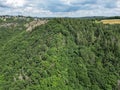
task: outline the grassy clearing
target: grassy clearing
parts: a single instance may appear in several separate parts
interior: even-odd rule
[[[111,19],[107,20],[102,20],[100,21],[104,24],[120,24],[120,19]]]

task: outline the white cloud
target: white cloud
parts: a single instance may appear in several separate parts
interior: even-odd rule
[[[65,17],[69,16],[72,17],[89,16],[111,16],[120,15],[120,0],[88,0],[0,0],[0,15],[8,14],[9,15],[25,15],[32,16],[49,17],[57,17],[57,16],[61,17]]]
[[[118,0],[117,3],[117,7],[120,8],[120,0]]]
[[[61,0],[61,3],[62,1],[65,5],[66,4],[70,5],[71,3],[77,1],[75,0]]]
[[[14,7],[15,8],[19,7],[23,7],[26,3],[28,1],[24,0],[5,0],[5,5],[8,5],[10,7]]]

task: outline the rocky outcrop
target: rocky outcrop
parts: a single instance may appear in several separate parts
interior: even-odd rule
[[[0,25],[0,27],[15,27],[19,24],[17,23],[4,23]]]
[[[27,32],[31,32],[35,27],[45,24],[49,21],[46,20],[37,20],[33,21],[25,25],[25,26],[27,29],[26,30]]]

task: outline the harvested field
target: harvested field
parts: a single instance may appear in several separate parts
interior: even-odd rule
[[[100,21],[104,24],[120,24],[120,19],[111,19],[107,20],[102,20]]]

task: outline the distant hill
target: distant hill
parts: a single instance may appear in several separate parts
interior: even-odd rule
[[[113,17],[109,17],[106,19],[120,19],[120,16],[114,16]]]

